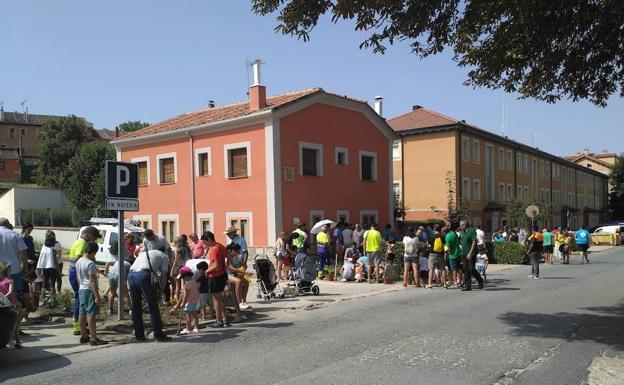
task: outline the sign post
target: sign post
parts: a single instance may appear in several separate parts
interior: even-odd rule
[[[526,215],[530,217],[531,219],[531,229],[529,230],[533,231],[535,217],[536,218],[538,214],[539,216],[539,209],[537,206],[533,205],[529,205],[526,209]]]
[[[118,211],[118,247],[119,277],[118,286],[119,290],[118,303],[118,320],[122,320],[126,289],[126,283],[124,257],[125,252],[124,241],[125,230],[124,217],[124,211],[138,211],[139,207],[138,196],[138,167],[136,164],[111,161],[106,161],[105,172],[105,204],[107,211]]]

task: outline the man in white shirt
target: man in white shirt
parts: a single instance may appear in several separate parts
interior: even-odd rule
[[[28,266],[26,249],[27,247],[22,238],[17,233],[12,230],[12,227],[8,219],[4,218],[0,218],[0,261],[10,265],[10,272],[11,278],[14,282],[16,292],[20,294],[24,292],[24,283],[22,271],[22,264],[27,270]]]
[[[485,234],[480,225],[476,227],[477,245],[485,245],[485,239],[484,241],[485,235]]]
[[[350,224],[346,224],[342,234],[344,245],[344,249],[346,250],[350,248],[352,246],[353,242],[353,232],[352,225]]]
[[[231,226],[226,229],[225,234],[226,234],[230,244],[235,243],[239,245],[241,249],[240,252],[244,259],[245,264],[247,264],[248,258],[248,249],[247,244],[245,238],[237,234],[238,230],[235,226]]]

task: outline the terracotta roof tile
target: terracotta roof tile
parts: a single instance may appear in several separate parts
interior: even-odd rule
[[[246,100],[241,102],[185,113],[130,133],[123,135],[118,139],[127,139],[166,132],[193,127],[204,124],[242,117],[258,112],[250,110],[249,101]],[[267,97],[267,107],[259,111],[264,111],[281,106],[294,101],[300,98],[323,91],[321,88],[312,88],[306,90],[276,95]]]
[[[401,131],[422,128],[449,125],[458,123],[459,120],[446,116],[423,107],[416,108],[417,109],[388,120],[388,124],[396,131]]]

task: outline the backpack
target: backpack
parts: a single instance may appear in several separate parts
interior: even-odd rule
[[[413,255],[415,252],[415,248],[414,239],[413,237],[407,245],[406,244],[405,253],[407,255]]]
[[[443,253],[444,251],[444,243],[441,236],[437,236],[434,241],[433,246],[433,252],[436,253]]]

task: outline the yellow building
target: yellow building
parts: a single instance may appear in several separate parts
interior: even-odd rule
[[[600,223],[607,200],[607,177],[599,172],[579,165],[532,147],[419,106],[414,106],[412,111],[388,120],[389,125],[397,132],[400,138],[393,146],[394,187],[397,200],[403,203],[405,221],[442,218],[447,214],[448,196],[450,189],[456,202],[461,202],[466,209],[471,223],[482,226],[488,232],[509,224],[505,214],[506,205],[512,198],[528,205],[533,201],[551,207],[552,217],[543,225],[577,227],[581,225],[595,226]]]

